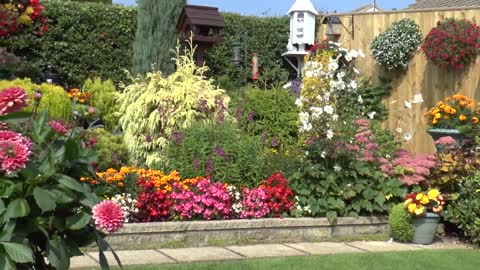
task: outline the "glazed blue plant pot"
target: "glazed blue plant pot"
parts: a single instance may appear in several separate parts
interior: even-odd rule
[[[440,221],[440,215],[433,213],[427,213],[425,216],[417,217],[413,225],[414,227],[414,236],[412,242],[416,244],[427,245],[432,244],[437,231],[437,228]]]
[[[428,129],[427,131],[432,138],[433,138],[434,142],[443,137],[449,136],[453,138],[456,142],[456,146],[461,146],[464,140],[468,138],[467,136],[456,129]],[[444,146],[442,145],[435,144],[435,146],[437,150],[437,152],[441,152],[444,150]]]

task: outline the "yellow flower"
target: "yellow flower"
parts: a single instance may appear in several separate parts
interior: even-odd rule
[[[415,212],[417,208],[416,204],[412,203],[413,204],[409,204],[408,207],[408,212],[412,214],[415,213]]]
[[[29,15],[33,14],[34,12],[34,10],[32,6],[28,6],[25,11],[26,14]]]
[[[417,207],[414,212],[415,212],[416,215],[422,215],[424,213],[425,207],[421,205],[417,206]]]
[[[386,195],[385,194],[385,199],[388,200],[394,196],[392,195],[394,194],[390,193]]]
[[[436,118],[434,119],[441,119],[442,116],[441,113],[436,113],[434,117]]]
[[[430,189],[432,190],[428,191],[428,199],[432,200],[437,198],[440,193],[437,189]]]
[[[19,18],[19,22],[22,24],[29,24],[33,21],[32,20],[27,14],[22,14]]]
[[[421,198],[420,203],[423,205],[425,205],[429,203],[430,201],[429,197],[425,195]]]
[[[409,199],[405,201],[404,205],[406,205],[406,206],[412,203],[413,200],[411,199]]]
[[[462,114],[462,115],[459,116],[459,120],[462,121],[466,121],[467,119],[467,117],[466,116]]]
[[[419,201],[423,198],[424,194],[422,193],[418,193],[416,196],[416,200]]]

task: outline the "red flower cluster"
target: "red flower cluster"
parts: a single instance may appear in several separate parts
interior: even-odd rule
[[[138,184],[142,189],[137,198],[138,218],[140,222],[145,222],[164,221],[168,219],[170,215],[170,211],[171,201],[166,193],[162,190],[156,188],[153,179],[149,177],[145,178],[141,177],[138,180]]]
[[[289,212],[292,208],[294,204],[294,196],[293,192],[289,187],[289,182],[280,172],[275,173],[266,180],[263,181],[260,187],[265,191],[266,195],[266,203],[271,215],[274,217],[281,217],[283,213]]]
[[[429,61],[441,67],[447,67],[456,70],[461,70],[467,65],[475,62],[480,46],[480,31],[478,25],[465,19],[462,20],[448,19],[443,22],[438,22],[436,28],[433,28],[425,39],[422,49]]]
[[[41,35],[48,31],[48,26],[46,23],[46,19],[42,14],[45,8],[43,5],[41,5],[39,0],[4,0],[0,5],[0,37],[8,36],[13,34],[28,27],[33,27],[37,34]]]

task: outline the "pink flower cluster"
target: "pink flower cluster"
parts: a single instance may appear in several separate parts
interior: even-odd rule
[[[28,95],[24,89],[17,87],[12,87],[4,89],[0,93],[0,115],[5,115],[14,112],[20,111],[27,106],[28,99]]]
[[[369,127],[371,121],[364,119],[356,119],[355,124],[359,126],[357,132],[354,137],[354,141],[351,143],[346,145],[347,150],[356,153],[357,157],[365,161],[375,162],[377,159],[375,156],[375,151],[380,147],[374,140],[374,135],[372,131]]]
[[[446,136],[439,138],[436,142],[435,140],[435,144],[439,145],[448,146],[452,146],[457,144],[457,143],[454,138],[453,138],[450,136]]]
[[[25,168],[26,165],[32,152],[31,151],[32,145],[31,141],[27,138],[18,133],[11,131],[0,131],[0,173],[1,171],[9,173]]]
[[[113,201],[109,200],[105,200],[100,203],[94,206],[92,210],[92,217],[97,227],[105,230],[109,233],[113,233],[119,230],[123,226],[124,220],[124,213],[120,205]]]
[[[418,184],[426,180],[426,176],[430,175],[431,171],[437,164],[436,159],[434,155],[414,155],[406,150],[401,150],[396,154],[396,158],[391,162],[386,162],[381,166],[381,170],[385,173],[389,175],[395,176],[399,176],[400,180],[405,184],[409,186]]]
[[[208,179],[201,179],[189,189],[188,189],[177,183],[174,183],[174,190],[170,195],[171,199],[174,201],[173,208],[174,213],[184,219],[200,218],[205,220],[220,219],[228,219],[232,217],[232,202],[229,194],[224,184],[220,183],[213,183]]]
[[[270,212],[267,202],[267,195],[263,188],[256,188],[254,189],[244,189],[242,192],[243,199],[242,202],[243,210],[240,215],[240,218],[261,218],[267,216]]]

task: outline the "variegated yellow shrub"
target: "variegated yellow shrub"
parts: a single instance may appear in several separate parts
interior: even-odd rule
[[[195,121],[199,120],[216,119],[221,122],[226,118],[231,118],[227,113],[229,98],[222,89],[216,87],[213,80],[208,78],[204,75],[208,70],[207,66],[197,67],[194,60],[194,50],[191,46],[181,52],[179,44],[175,51],[174,61],[176,65],[176,72],[165,78],[160,71],[149,72],[145,77],[132,78],[132,83],[124,88],[123,93],[118,96],[121,118],[120,123],[124,132],[124,139],[130,154],[131,162],[135,165],[161,168],[165,162],[165,158],[162,152],[172,135],[178,135],[178,131],[188,127]]]

